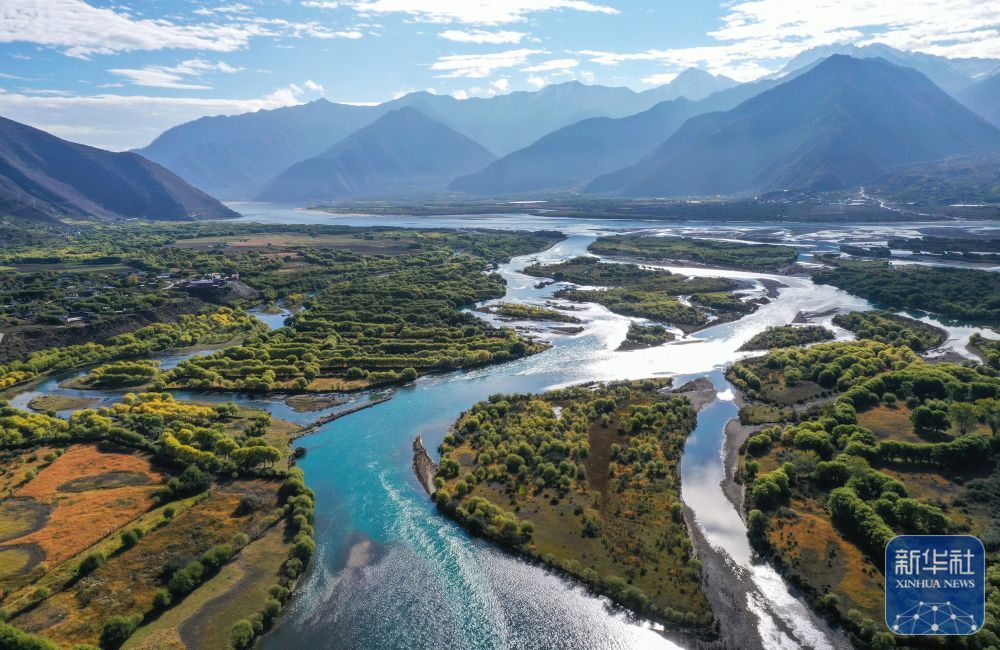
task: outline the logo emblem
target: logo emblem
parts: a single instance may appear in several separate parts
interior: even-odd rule
[[[969,635],[978,632],[983,623],[985,615],[985,550],[981,541],[976,537],[964,535],[905,535],[896,537],[887,544],[885,559],[886,598],[885,609],[886,623],[890,630],[899,635]]]

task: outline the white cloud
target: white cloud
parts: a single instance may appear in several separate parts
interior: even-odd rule
[[[575,59],[556,59],[543,62],[539,64],[523,68],[521,72],[534,73],[538,73],[560,71],[567,71],[571,70],[579,65],[579,61]]]
[[[529,14],[557,10],[567,10],[605,14],[619,14],[618,10],[613,7],[582,0],[363,0],[354,0],[348,4],[362,15],[400,13],[424,22],[445,24],[456,23],[475,25],[498,25],[524,21]]]
[[[501,78],[496,80],[491,83],[492,88],[501,93],[508,91],[510,86],[508,78]]]
[[[544,50],[518,49],[485,54],[471,54],[443,56],[430,66],[431,70],[442,74],[436,75],[441,78],[482,78],[490,76],[496,71],[525,65],[531,56],[548,53]]]
[[[260,97],[243,99],[175,97],[105,94],[78,96],[0,92],[0,115],[50,132],[65,139],[113,150],[121,150],[144,146],[167,128],[208,115],[230,115],[299,104],[312,98],[307,82],[302,85],[291,84]]]
[[[659,86],[671,83],[678,75],[680,73],[674,72],[668,73],[660,73],[647,76],[641,79],[641,82],[646,85],[655,86]]]
[[[526,79],[527,83],[538,89],[545,87],[550,82],[544,77],[534,75],[530,76]]]
[[[519,44],[526,34],[522,32],[512,31],[491,31],[475,29],[473,30],[447,30],[440,33],[438,37],[448,40],[465,43],[488,44]]]
[[[785,61],[808,48],[841,43],[867,44],[881,42],[896,48],[954,57],[1000,57],[1000,4],[994,0],[909,0],[904,4],[891,0],[801,0],[792,5],[786,0],[737,0],[722,4],[725,11],[720,28],[708,34],[720,44],[696,47],[621,53],[596,51],[581,52],[595,63],[612,66],[631,61],[658,62],[669,68],[666,72],[675,72],[687,67],[696,66],[740,80],[749,80],[774,71]]]
[[[122,10],[92,6],[81,0],[0,0],[0,43],[25,42],[62,50],[66,55],[79,58],[133,51],[149,51],[173,49],[219,52],[232,52],[246,47],[253,38],[269,36],[358,39],[364,35],[356,29],[332,30],[316,22],[299,23],[281,19],[268,19],[244,15],[250,9],[247,5],[236,4],[195,11],[219,22],[179,23],[175,19],[138,19]]]
[[[208,8],[210,7],[205,7],[194,10],[194,13],[200,15],[225,14],[246,14],[251,12],[251,7],[248,5],[240,3],[233,3],[235,4],[224,5]]]
[[[94,7],[80,0],[18,0],[0,2],[0,42],[29,42],[60,49],[70,56],[85,58],[93,55],[139,50],[182,49],[228,52],[245,47],[251,38],[265,34],[266,30],[251,22],[223,24],[202,24],[180,25],[164,19],[136,19],[111,9]]]
[[[310,79],[303,82],[303,87],[307,90],[319,93],[323,93],[324,89],[322,85]]]
[[[211,86],[201,83],[193,83],[184,80],[191,78],[199,79],[211,73],[222,73],[231,74],[240,70],[223,62],[214,63],[199,58],[183,61],[175,66],[148,65],[138,69],[128,68],[119,68],[108,70],[113,74],[127,78],[132,84],[142,86],[176,89],[185,89],[198,90],[211,88]]]

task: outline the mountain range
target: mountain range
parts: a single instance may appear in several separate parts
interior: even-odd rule
[[[803,52],[779,73],[743,84],[698,70],[686,70],[669,83],[643,92],[568,82],[537,91],[466,100],[417,92],[377,106],[346,105],[320,100],[308,104],[229,117],[207,117],[169,129],[138,153],[113,153],[75,144],[8,120],[0,120],[0,208],[11,214],[46,218],[69,217],[193,219],[236,216],[205,191],[223,198],[289,202],[429,198],[446,196],[523,197],[527,194],[575,193],[641,197],[748,195],[785,190],[834,191],[881,179],[897,189],[918,179],[946,173],[950,196],[957,193],[963,169],[987,169],[1000,151],[1000,60],[954,59],[899,51],[879,45],[860,47],[837,45]],[[976,175],[980,186],[988,185],[989,169]]]
[[[390,112],[346,138],[320,155],[294,165],[274,179],[256,199],[263,201],[285,201],[332,200],[375,196],[396,197],[412,192],[419,194],[441,189],[456,176],[481,168],[493,160],[494,156],[482,146],[438,121],[430,118],[414,108],[404,107]]]
[[[642,196],[681,196],[739,194],[786,189],[821,191],[843,189],[887,173],[892,167],[954,156],[1000,151],[1000,131],[949,96],[919,72],[878,59],[860,59],[834,54],[805,74],[761,94],[726,112],[705,114],[691,119],[643,160],[629,167],[598,178],[587,186],[587,192]]]
[[[40,130],[0,117],[0,213],[42,221],[54,221],[64,218],[102,218],[107,219],[138,218],[168,220],[231,218],[239,216],[206,193],[192,187],[173,173],[135,153],[115,153],[66,141]]]
[[[623,118],[591,118],[560,129],[472,174],[457,178],[449,185],[449,189],[472,194],[497,196],[542,190],[577,189],[597,175],[612,171],[632,163],[651,151],[656,145],[675,131],[688,119],[701,112],[698,103],[681,98],[662,102],[639,114]]]
[[[333,103],[323,99],[297,106],[231,116],[205,117],[167,130],[138,153],[170,169],[199,188],[223,199],[248,199],[260,193],[276,177],[296,163],[318,156],[347,136],[397,108],[412,107],[475,141],[499,157],[523,148],[555,130],[592,117],[625,117],[647,110],[659,102],[689,95],[698,99],[717,92],[740,87],[731,79],[692,69],[679,74],[671,83],[639,93],[627,88],[617,88],[571,82],[550,85],[537,92],[515,92],[494,97],[462,99],[420,91],[377,106],[358,106]]]
[[[806,50],[792,59],[777,76],[781,77],[834,55],[845,55],[860,59],[881,58],[902,67],[908,67],[920,72],[947,93],[956,96],[998,67],[997,59],[975,58],[950,58],[917,52],[902,51],[879,43],[874,43],[863,46],[849,44],[841,44],[817,47]]]

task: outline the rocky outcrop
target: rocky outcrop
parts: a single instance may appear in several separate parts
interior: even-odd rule
[[[433,496],[436,491],[434,480],[437,470],[437,466],[430,457],[423,444],[420,435],[413,440],[413,468],[418,480],[430,496]]]

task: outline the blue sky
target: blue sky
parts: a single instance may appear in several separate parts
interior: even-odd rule
[[[664,83],[686,67],[697,67],[745,81],[776,71],[795,54],[810,47],[845,42],[862,44],[878,41],[898,48],[951,56],[1000,57],[1000,3],[995,0],[691,0],[220,0],[0,0],[0,114],[53,132],[68,139],[115,149],[142,146],[169,126],[207,114],[229,114],[294,104],[322,97],[336,101],[374,104],[417,89],[464,97],[534,89],[568,80],[641,89]]]

